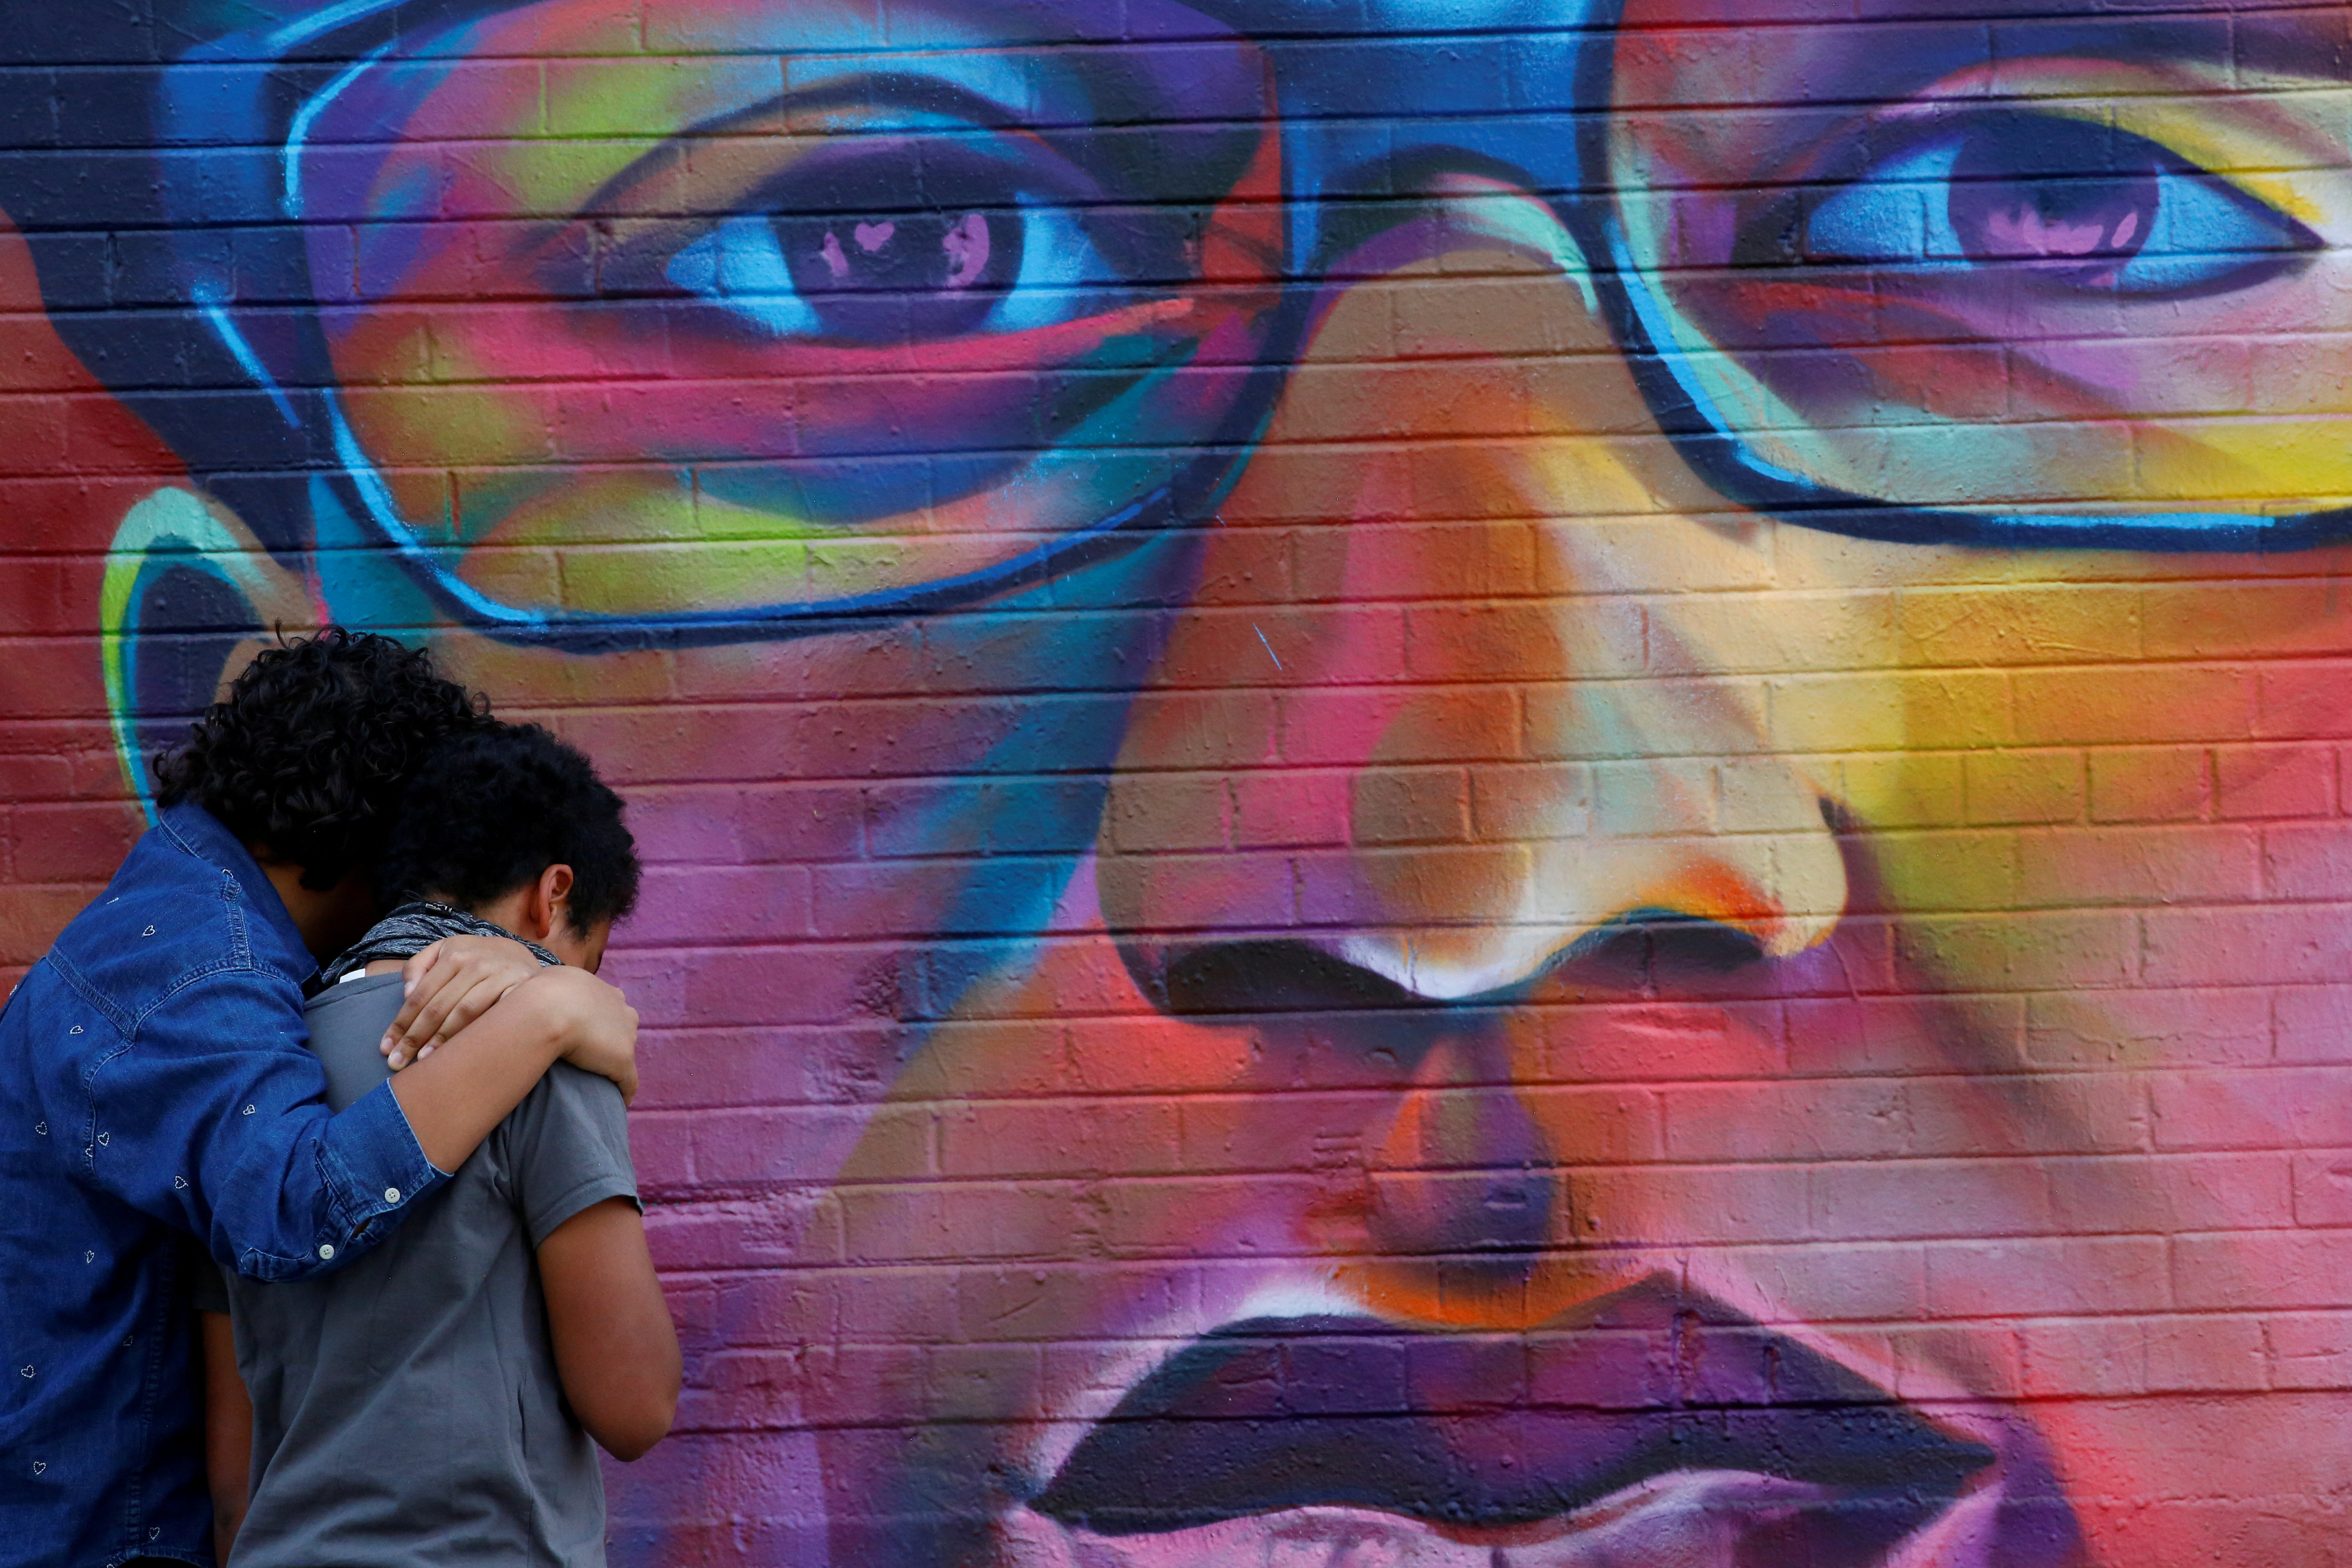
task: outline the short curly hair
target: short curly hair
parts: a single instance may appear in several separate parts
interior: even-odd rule
[[[378,885],[396,900],[432,898],[474,910],[533,881],[551,865],[569,864],[575,879],[566,902],[569,921],[577,935],[631,911],[639,894],[640,867],[634,838],[624,823],[622,798],[600,779],[587,757],[537,725],[497,723],[451,738],[437,748],[408,786],[378,868]]]
[[[488,700],[439,675],[427,653],[385,637],[329,626],[315,636],[287,639],[261,651],[194,724],[185,743],[154,756],[150,763],[159,805],[193,801],[242,839],[261,845],[271,858],[301,867],[304,888],[331,889],[351,869],[369,868],[379,857],[404,792],[434,748],[452,735],[489,724]]]

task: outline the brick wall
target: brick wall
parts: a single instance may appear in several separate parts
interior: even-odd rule
[[[1625,0],[1623,5],[1176,0],[538,0],[532,4],[15,5],[0,46],[0,962],[17,973],[108,873],[141,825],[135,768],[270,632],[338,621],[430,642],[457,675],[585,746],[625,794],[650,875],[609,965],[649,1025],[634,1142],[688,1369],[677,1435],[612,1479],[615,1562],[817,1568],[1173,1568],[1183,1563],[2321,1565],[2352,1563],[2352,831],[2347,830],[2352,7],[2309,5]]]

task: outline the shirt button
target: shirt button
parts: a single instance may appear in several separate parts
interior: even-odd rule
[[[383,1198],[386,1203],[395,1205],[401,1201],[401,1191],[396,1187],[389,1187],[384,1191]]]
[[[335,1255],[335,1247],[331,1244],[322,1244],[318,1247],[318,1255],[321,1260],[331,1260]]]

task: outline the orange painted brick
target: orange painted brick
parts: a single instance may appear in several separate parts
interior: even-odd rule
[[[2211,752],[2204,747],[2182,746],[2091,749],[2087,754],[2090,785],[2090,820],[2102,823],[2198,821],[2212,812],[2213,788]]]
[[[2116,665],[2093,669],[2020,670],[2012,674],[2017,734],[2028,745],[2102,744],[2244,740],[2268,731],[2268,671],[2243,667],[2208,665]],[[2265,729],[2257,731],[2258,694]]]

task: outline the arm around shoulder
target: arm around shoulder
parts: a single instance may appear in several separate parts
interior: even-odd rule
[[[650,1258],[641,1215],[632,1200],[616,1196],[591,1205],[551,1231],[538,1249],[554,1356],[566,1399],[588,1433],[608,1452],[625,1462],[640,1457],[667,1434],[676,1413],[681,1381],[681,1360],[677,1334]]]
[[[511,987],[505,996],[428,1058],[396,1073],[392,1089],[427,1158],[441,1171],[455,1171],[559,1058],[615,1082],[625,1100],[635,1091],[635,1048],[637,1016],[617,989],[577,969],[551,967]]]

